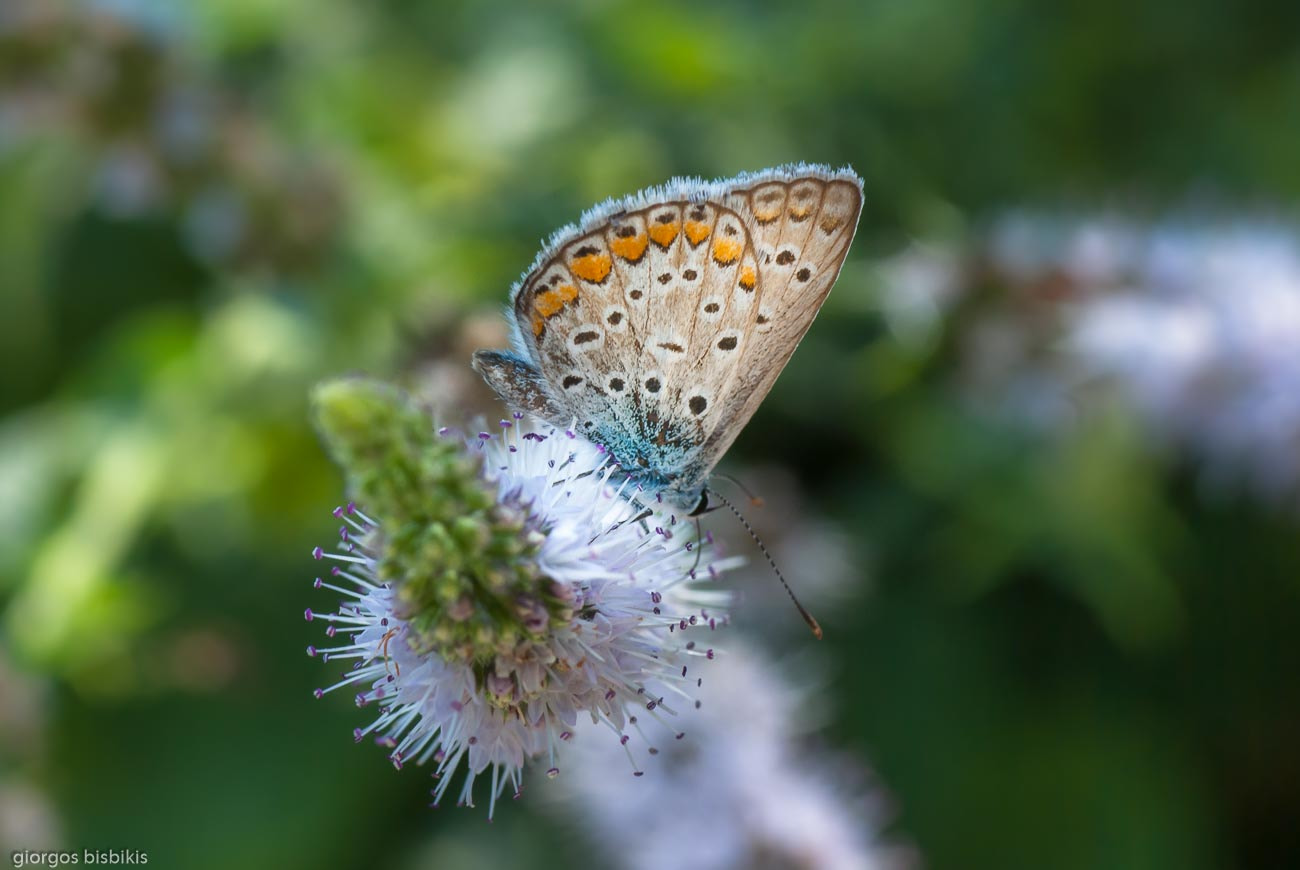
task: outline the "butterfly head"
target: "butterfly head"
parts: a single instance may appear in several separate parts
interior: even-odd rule
[[[674,477],[655,470],[647,469],[639,473],[634,472],[629,475],[631,481],[647,493],[652,493],[654,498],[689,517],[697,517],[717,509],[720,505],[716,499],[711,497],[706,484],[699,482],[699,478],[688,479],[685,475]]]

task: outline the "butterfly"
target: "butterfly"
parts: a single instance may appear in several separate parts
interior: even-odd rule
[[[556,231],[510,296],[511,351],[478,350],[472,365],[506,403],[563,427],[574,425],[589,440],[604,446],[635,482],[699,513],[708,508],[707,478],[774,383],[817,314],[837,278],[855,232],[862,206],[862,180],[851,170],[816,165],[790,165],[711,182],[682,178],[590,209],[578,223]]]

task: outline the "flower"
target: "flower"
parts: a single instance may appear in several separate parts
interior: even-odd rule
[[[1058,372],[1053,386],[1061,396],[1078,396],[1082,385],[1110,384],[1155,441],[1176,445],[1198,460],[1213,482],[1239,479],[1264,498],[1300,504],[1300,248],[1294,225],[1262,218],[1220,220],[1184,215],[1149,223],[1113,215],[1072,217],[1028,214],[1009,217],[995,235],[989,258],[1012,286],[1054,286],[1061,304],[1053,308],[1048,343]],[[1021,365],[1026,370],[1044,370],[1044,366]]]
[[[983,408],[991,407],[1036,429],[1069,433],[1096,416],[1097,400],[1117,398],[1154,444],[1174,447],[1195,461],[1204,481],[1215,487],[1236,483],[1268,502],[1300,507],[1300,239],[1295,222],[1251,214],[1219,217],[1186,212],[1151,220],[1116,212],[1079,213],[1026,210],[1004,215],[960,257],[944,257],[899,273],[909,293],[947,299],[961,298],[958,375]]]
[[[874,840],[886,807],[879,795],[866,795],[844,786],[843,773],[854,765],[846,759],[815,758],[794,748],[811,727],[807,696],[753,650],[736,647],[716,661],[709,682],[701,693],[703,705],[684,714],[692,739],[667,745],[639,781],[605,775],[617,752],[597,741],[579,741],[564,750],[574,772],[556,805],[582,820],[581,828],[597,848],[605,849],[611,865],[631,870],[648,870],[666,865],[665,844],[671,851],[671,865],[680,870],[719,870],[736,867],[794,867],[845,870],[910,866],[906,847],[882,846]],[[652,848],[626,848],[631,844],[659,844]]]
[[[680,735],[668,720],[701,684],[696,662],[712,658],[711,631],[726,618],[714,607],[726,604],[726,594],[697,586],[739,562],[710,556],[710,539],[695,540],[695,526],[629,485],[605,452],[571,433],[524,421],[522,415],[469,439],[444,428],[435,433],[428,416],[396,390],[363,380],[329,383],[316,393],[321,430],[367,512],[351,504],[334,512],[343,522],[337,554],[317,548],[313,555],[338,564],[315,584],[346,597],[332,615],[306,610],[307,620],[328,622],[327,635],[346,642],[307,653],[352,664],[339,681],[315,694],[355,687],[358,706],[378,706],[378,718],[353,733],[358,741],[373,734],[399,769],[405,762],[435,763],[433,806],[442,800],[462,760],[468,769],[457,802],[473,806],[474,779],[491,767],[490,814],[507,786],[518,796],[525,761],[546,755],[550,777],[557,775],[556,748],[573,737],[581,713],[612,730],[639,775],[630,740],[645,737],[640,717]]]
[[[1300,504],[1300,246],[1293,227],[1257,222],[1222,225],[1157,226],[1139,235],[1130,267],[1130,281],[1116,294],[1096,298],[1067,320],[1067,348],[1082,375],[1113,379],[1154,434],[1183,446],[1207,462],[1212,476],[1243,478],[1251,489],[1267,498]]]

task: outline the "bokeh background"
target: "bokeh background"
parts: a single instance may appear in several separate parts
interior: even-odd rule
[[[665,866],[688,866],[689,844],[600,828],[599,818],[553,806],[541,776],[489,826],[482,810],[426,809],[427,777],[349,739],[364,715],[344,700],[314,701],[322,665],[305,657],[313,546],[330,538],[342,483],[311,431],[306,395],[318,379],[356,370],[399,380],[438,399],[449,412],[501,413],[474,384],[468,353],[502,343],[501,303],[545,235],[592,203],[682,174],[728,175],[797,159],[851,165],[866,179],[867,205],[846,269],[819,320],[724,465],[766,497],[753,518],[828,630],[816,649],[764,570],[739,579],[738,631],[794,681],[817,716],[796,739],[861,774],[838,792],[848,813],[862,800],[879,852],[932,868],[1228,868],[1300,866],[1300,232],[1300,5],[1288,2],[997,2],[571,3],[296,0],[5,0],[0,11],[0,849],[136,848],[161,868],[615,866],[619,852],[663,850]],[[664,812],[696,812],[690,793],[663,797]],[[713,528],[743,551],[741,530],[716,520]]]

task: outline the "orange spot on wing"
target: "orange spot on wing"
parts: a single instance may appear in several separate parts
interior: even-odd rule
[[[742,270],[739,282],[740,286],[746,290],[751,290],[755,287],[756,281],[756,275],[754,267],[746,265]]]
[[[598,283],[604,280],[610,273],[612,264],[610,255],[602,253],[592,253],[573,259],[570,264],[570,270],[578,277],[589,282]]]
[[[798,221],[806,220],[809,216],[812,210],[812,205],[806,205],[792,206],[789,211],[793,220]]]
[[[545,329],[544,320],[545,318],[539,314],[535,314],[532,320],[532,329],[535,337],[539,338]]]
[[[689,242],[693,247],[699,244],[710,235],[711,229],[709,225],[703,222],[687,221],[685,225],[685,233]]]
[[[656,244],[663,248],[667,248],[674,241],[678,234],[680,228],[678,222],[674,221],[669,223],[656,223],[649,228],[649,236]]]
[[[537,294],[534,301],[534,311],[543,318],[549,318],[560,312],[567,303],[574,301],[578,296],[577,286],[571,285],[563,285]]]
[[[751,201],[755,218],[761,223],[769,223],[779,217],[782,213],[786,197],[785,192],[777,187],[769,187],[754,194]]]
[[[827,235],[831,234],[845,222],[842,219],[834,216],[828,216],[820,222],[820,227]]]
[[[649,244],[649,240],[645,234],[639,234],[631,237],[614,239],[610,246],[613,253],[626,260],[635,262],[641,258]]]
[[[743,246],[741,242],[734,239],[720,237],[715,239],[713,246],[713,256],[716,261],[724,265],[729,264],[738,259],[743,250]]]

